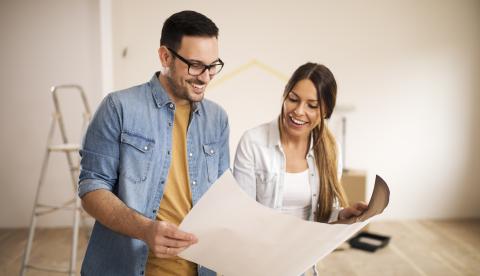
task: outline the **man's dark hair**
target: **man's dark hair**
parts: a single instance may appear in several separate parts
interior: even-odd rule
[[[186,10],[174,14],[167,18],[163,25],[160,42],[160,46],[165,46],[175,51],[179,49],[183,36],[190,36],[213,37],[218,38],[218,28],[212,20],[200,13]]]

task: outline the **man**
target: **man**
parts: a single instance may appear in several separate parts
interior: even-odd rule
[[[79,193],[84,209],[96,219],[82,268],[82,275],[215,275],[212,271],[177,257],[179,253],[197,241],[196,237],[177,228],[184,217],[217,178],[229,167],[229,150],[228,145],[229,127],[226,112],[213,102],[203,99],[205,88],[214,75],[222,69],[223,63],[218,56],[218,28],[208,17],[193,11],[183,11],[173,15],[166,20],[163,26],[158,54],[164,70],[155,74],[150,81],[144,84],[110,94],[103,100],[87,130],[81,152],[81,171],[79,183]]]

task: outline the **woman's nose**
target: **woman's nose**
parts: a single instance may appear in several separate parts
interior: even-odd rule
[[[297,106],[293,111],[295,115],[303,115],[304,113],[304,109],[302,104],[301,104]]]

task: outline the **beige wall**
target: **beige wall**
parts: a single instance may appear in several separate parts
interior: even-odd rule
[[[191,1],[171,2],[122,0],[113,2],[113,70],[115,88],[121,88],[146,81],[159,66],[156,51],[163,21],[172,13],[185,9],[192,9],[205,13],[215,21],[220,29],[220,54],[226,65],[218,80],[255,58],[285,75],[290,75],[296,67],[309,60],[323,63],[332,69],[339,84],[339,105],[354,105],[355,111],[348,114],[347,165],[351,168],[366,169],[371,183],[375,174],[380,174],[390,183],[392,192],[391,205],[383,218],[440,218],[480,216],[480,196],[478,151],[480,138],[478,107],[480,87],[476,80],[480,66],[480,2],[475,0],[379,1]],[[232,133],[230,143],[233,156],[239,137],[246,129],[274,118],[280,107],[280,98],[284,82],[271,73],[254,66],[230,79],[210,88],[206,95],[225,107],[230,117]],[[338,117],[330,122],[333,128],[338,129]],[[126,48],[128,54],[122,58],[122,53]]]
[[[89,97],[91,105],[95,108],[102,95],[100,88],[100,57],[98,0],[76,0],[62,1],[58,0],[30,1],[23,0],[0,1],[1,67],[0,96],[1,139],[0,148],[0,227],[14,227],[27,226],[29,222],[46,142],[53,106],[49,90],[52,85],[68,83],[77,83],[83,86]],[[73,194],[66,169],[67,169],[64,155],[52,155],[45,192],[42,196],[44,203],[57,203]],[[69,130],[77,142],[80,135],[78,125],[82,120],[74,116],[79,110],[79,98],[64,97],[62,102],[66,104],[63,108],[69,122]],[[72,215],[64,213],[44,217],[39,221],[40,225],[60,225],[70,223]]]

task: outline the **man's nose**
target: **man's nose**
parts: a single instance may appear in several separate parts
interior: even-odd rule
[[[209,71],[208,69],[203,72],[203,73],[198,76],[198,79],[205,83],[206,84],[211,80],[210,73],[209,75]]]

